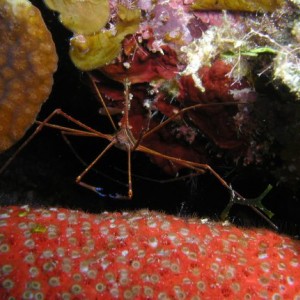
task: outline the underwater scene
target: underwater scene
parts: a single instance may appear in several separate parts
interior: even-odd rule
[[[0,0],[0,299],[300,299],[300,0],[211,1],[207,0]]]

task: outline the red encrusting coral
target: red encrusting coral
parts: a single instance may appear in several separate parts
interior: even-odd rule
[[[181,218],[147,210],[132,212],[92,214],[72,210],[57,208],[48,209],[10,206],[0,208],[0,299],[12,297],[16,299],[300,299],[300,246],[299,242],[264,229],[247,229],[237,228],[229,224],[209,222],[205,219]]]
[[[176,52],[166,45],[161,46],[160,51],[153,51],[153,35],[149,33],[146,40],[144,40],[141,34],[134,35],[124,39],[122,56],[114,63],[108,65],[101,68],[101,72],[110,78],[117,81],[122,82],[127,78],[132,84],[137,83],[151,82],[152,80],[163,79],[161,78],[168,80],[174,77],[178,71]],[[139,43],[138,40],[143,41],[143,43]]]
[[[251,90],[249,84],[245,80],[236,82],[228,76],[233,66],[221,60],[216,60],[210,67],[206,66],[199,70],[198,74],[201,79],[205,92],[196,87],[192,76],[182,76],[180,80],[180,92],[179,101],[183,103],[185,107],[191,106],[197,104],[212,104],[212,106],[199,109],[196,111],[191,111],[187,113],[193,124],[212,140],[220,149],[237,149],[241,150],[243,146],[247,143],[248,136],[238,136],[238,132],[236,126],[234,117],[238,112],[238,105],[234,105],[226,106],[226,103],[249,103],[249,98],[235,98],[233,91],[247,90],[248,95]],[[255,92],[252,91],[253,96],[251,100],[255,101]],[[214,105],[218,103],[221,105]]]
[[[209,165],[213,168],[224,163],[226,167],[235,168],[238,162],[245,165],[261,163],[268,149],[268,143],[256,139],[256,134],[260,130],[252,104],[255,100],[256,92],[251,84],[245,66],[241,66],[236,54],[243,50],[244,38],[247,32],[245,24],[246,16],[242,14],[193,10],[191,1],[172,0],[166,1],[159,0],[154,3],[150,1],[139,1],[131,5],[125,4],[129,10],[134,9],[141,12],[138,28],[121,39],[122,48],[116,57],[102,64],[94,64],[88,53],[82,53],[82,59],[87,63],[92,62],[89,70],[109,110],[100,107],[100,113],[106,116],[108,112],[114,115],[117,124],[127,124],[125,109],[129,111],[129,127],[137,145],[144,146],[161,153],[176,158]],[[149,155],[152,161],[168,173],[175,174],[183,167],[168,162],[163,159]],[[104,32],[118,26],[118,4],[114,1],[110,4],[112,12],[111,18]],[[201,104],[205,105],[179,115],[166,125],[158,130],[152,130],[157,126],[180,110]],[[126,109],[124,103],[123,84],[130,81],[130,103]],[[226,29],[231,30],[233,34],[228,34]],[[235,72],[241,68],[244,72]]]
[[[97,86],[110,110],[120,114],[120,125],[125,121],[121,112],[125,109],[123,87],[119,82],[127,78],[136,83],[130,85],[131,101],[129,111],[129,122],[133,134],[137,140],[148,130],[153,128],[172,115],[182,109],[198,104],[211,105],[191,110],[179,116],[166,126],[142,139],[142,144],[158,152],[175,157],[203,164],[212,163],[212,157],[206,150],[209,143],[217,147],[221,151],[227,151],[231,158],[241,157],[247,153],[252,136],[253,129],[240,131],[239,127],[249,127],[249,106],[255,99],[255,95],[245,80],[235,84],[227,75],[233,67],[220,60],[215,61],[211,67],[204,67],[198,72],[203,84],[205,92],[196,87],[192,76],[180,76],[175,67],[173,60],[175,56],[157,53],[153,54],[146,49],[141,50],[141,43],[135,51],[133,47],[125,53],[134,57],[127,71],[123,65],[122,60],[101,69],[100,71],[114,80],[109,79],[99,72],[94,72],[93,76],[97,82]],[[152,161],[170,174],[176,173],[182,166],[173,167],[166,161],[160,158],[151,157]],[[145,59],[146,63],[145,67],[139,60],[135,52],[148,53]],[[143,68],[148,69],[140,76],[136,77]],[[136,41],[134,37],[129,37],[129,41]],[[155,62],[155,57],[162,57],[159,61]],[[242,102],[241,108],[237,105]],[[201,136],[205,136],[204,140]]]

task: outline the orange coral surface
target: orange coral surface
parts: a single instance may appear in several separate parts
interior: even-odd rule
[[[30,125],[34,122],[42,104],[48,97],[51,91],[53,80],[52,76],[56,69],[57,63],[57,57],[54,43],[38,9],[26,0],[19,1],[5,0],[0,0],[0,153],[11,146],[22,137]]]
[[[0,208],[0,299],[7,299],[11,296],[15,299],[240,299],[300,299],[300,246],[299,242],[264,229],[241,229],[228,224],[215,223],[202,219],[181,218],[147,210],[133,212],[90,214],[78,211],[57,208],[43,209],[13,206]]]

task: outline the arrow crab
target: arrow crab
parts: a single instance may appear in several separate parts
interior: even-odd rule
[[[243,160],[245,164],[259,161],[261,148],[254,140],[256,125],[252,115],[252,107],[256,94],[249,81],[240,70],[245,67],[240,53],[255,53],[250,49],[258,46],[252,41],[245,40],[245,28],[239,22],[229,31],[236,17],[222,17],[224,28],[220,28],[220,18],[212,18],[206,23],[197,11],[190,12],[189,7],[175,0],[168,4],[161,0],[155,5],[146,6],[147,1],[133,6],[124,1],[113,3],[106,1],[93,1],[94,6],[100,5],[104,14],[101,24],[97,24],[96,28],[102,28],[96,32],[94,26],[101,18],[92,14],[88,23],[85,18],[76,20],[75,25],[71,22],[68,13],[78,14],[81,10],[72,6],[81,4],[69,1],[45,1],[50,8],[59,12],[62,23],[75,33],[70,42],[71,46],[70,55],[73,62],[79,69],[88,73],[92,87],[102,106],[101,113],[107,116],[114,130],[112,134],[103,133],[88,126],[58,108],[42,121],[36,121],[38,126],[32,135],[19,148],[15,155],[2,167],[0,173],[43,127],[50,127],[60,130],[66,138],[70,135],[106,139],[109,143],[75,180],[78,184],[104,197],[108,196],[117,199],[132,199],[133,191],[131,164],[131,155],[133,151],[139,151],[151,156],[151,160],[169,174],[174,174],[183,167],[192,170],[197,174],[210,173],[230,192],[230,201],[222,216],[226,217],[231,206],[235,203],[249,205],[259,213],[265,212],[270,218],[272,214],[261,203],[269,188],[256,199],[246,199],[233,189],[211,166],[211,154],[224,156],[231,161]],[[85,179],[86,174],[98,163],[113,145],[127,152],[128,174],[128,190],[127,195],[114,194],[106,195],[101,187],[89,184]],[[71,122],[74,126],[66,127],[52,122],[52,118],[59,115]],[[117,115],[118,123],[114,121],[113,113]],[[229,51],[234,48],[238,55]]]
[[[138,115],[131,114],[131,108],[138,105],[130,91],[130,83],[128,79],[124,80],[124,110],[121,110],[122,120],[116,125],[111,115],[112,108],[107,106],[101,94],[97,85],[98,81],[90,74],[89,76],[92,84],[105,112],[109,119],[114,130],[114,134],[105,134],[88,126],[59,109],[57,109],[42,121],[36,121],[37,127],[31,136],[22,144],[11,158],[6,163],[1,169],[0,174],[11,163],[22,149],[45,127],[53,128],[60,131],[69,143],[67,136],[93,137],[107,140],[108,144],[97,156],[93,161],[88,164],[81,174],[76,177],[76,183],[96,193],[102,197],[107,197],[115,199],[131,199],[133,195],[133,189],[131,165],[131,156],[133,151],[138,151],[146,154],[154,158],[154,162],[164,168],[167,172],[172,173],[184,168],[192,170],[194,175],[199,175],[208,172],[217,178],[217,179],[230,193],[230,202],[222,214],[222,218],[226,218],[232,205],[236,203],[252,207],[256,212],[262,216],[275,228],[277,227],[260,211],[263,211],[269,218],[273,214],[263,206],[261,201],[270,190],[270,185],[258,198],[252,199],[246,199],[237,192],[208,164],[186,159],[191,155],[196,155],[189,147],[180,145],[181,140],[171,143],[169,148],[166,146],[165,141],[158,141],[161,131],[169,132],[168,125],[182,127],[185,122],[186,114],[200,110],[211,109],[215,106],[229,107],[238,105],[236,102],[205,104],[201,103],[180,109],[174,107],[172,113],[166,118],[157,123],[154,117],[150,117],[152,113],[147,106],[144,110],[148,118],[140,128],[141,123],[132,122]],[[84,178],[87,173],[94,167],[113,146],[114,146],[127,152],[128,178],[128,191],[127,195],[117,194],[105,194],[102,187],[92,185],[86,182]],[[60,116],[66,119],[74,125],[69,127],[59,125],[51,122],[51,119],[55,116]],[[176,152],[176,148],[180,150],[181,156]],[[250,104],[239,102],[241,106]],[[178,139],[178,134],[175,134],[175,139]],[[160,145],[157,151],[155,145]],[[175,149],[174,155],[170,149]],[[170,143],[170,137],[166,139]]]

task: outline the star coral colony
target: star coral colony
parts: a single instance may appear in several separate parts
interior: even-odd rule
[[[79,211],[60,208],[37,208],[9,206],[0,208],[0,299],[7,299],[295,299],[300,299],[300,242],[264,229],[247,229],[234,227],[228,223],[217,223],[202,219],[177,217],[153,211],[144,210],[133,212],[90,214]]]

